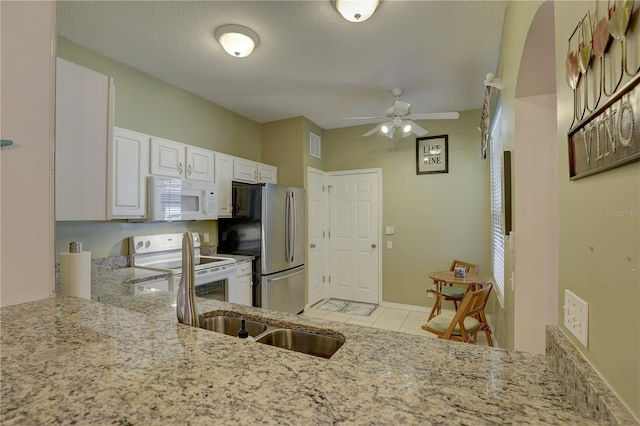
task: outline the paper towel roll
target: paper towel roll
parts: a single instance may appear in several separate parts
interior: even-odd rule
[[[60,291],[62,295],[73,296],[91,300],[91,252],[83,251],[84,252],[74,253],[64,252],[60,253]]]

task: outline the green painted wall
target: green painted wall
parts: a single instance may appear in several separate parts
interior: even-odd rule
[[[416,137],[401,138],[397,135],[392,141],[378,133],[366,138],[362,136],[372,125],[325,130],[323,139],[326,171],[383,168],[383,226],[392,225],[396,228],[393,236],[385,236],[382,246],[386,248],[386,241],[393,240],[393,250],[384,249],[382,259],[383,301],[412,305],[430,306],[433,299],[428,299],[425,291],[432,283],[427,276],[428,272],[448,269],[453,258],[479,263],[482,272],[490,272],[489,245],[490,214],[489,193],[489,161],[480,159],[480,136],[477,130],[481,110],[463,111],[459,120],[437,120],[419,122],[432,136],[448,134],[449,140],[449,173],[416,175]]]
[[[262,141],[262,162],[273,165],[278,167],[278,184],[300,187],[304,187],[304,178],[302,169],[303,153],[303,117],[296,117],[288,119],[271,122],[263,124],[261,129]]]
[[[565,289],[571,290],[589,304],[589,346],[587,350],[579,343],[574,343],[578,348],[629,406],[636,416],[640,417],[640,286],[640,166],[638,162],[575,181],[569,181],[567,138],[573,107],[573,94],[566,82],[564,68],[568,39],[575,26],[588,10],[594,12],[594,2],[556,2],[556,43],[558,122],[559,185],[560,199],[560,229],[559,318],[562,318],[562,303]],[[637,69],[640,61],[640,18],[636,1],[634,30],[628,34],[630,57],[635,61],[632,69]],[[610,212],[632,212],[618,217]]]

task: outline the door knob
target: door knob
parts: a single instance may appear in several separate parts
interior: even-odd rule
[[[378,246],[374,243],[372,244],[371,245],[372,248],[376,248]]]
[[[316,244],[312,243],[311,245],[310,243],[310,248],[316,248]]]

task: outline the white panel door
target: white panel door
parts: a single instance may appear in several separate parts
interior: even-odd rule
[[[214,152],[206,149],[188,146],[186,148],[186,178],[189,179],[214,183]]]
[[[325,289],[326,278],[329,271],[325,271],[327,263],[325,260],[328,249],[327,239],[328,223],[328,211],[329,205],[327,185],[327,174],[319,170],[309,169],[307,177],[308,219],[308,302],[310,306],[327,297],[328,292]]]
[[[332,175],[330,179],[330,217],[331,265],[330,296],[336,298],[377,304],[379,300],[380,275],[379,266],[379,242],[380,238],[378,173],[355,173],[354,174]]]
[[[159,175],[179,178],[184,177],[185,161],[185,145],[181,143],[159,138],[152,137],[151,142],[151,174],[155,175]]]

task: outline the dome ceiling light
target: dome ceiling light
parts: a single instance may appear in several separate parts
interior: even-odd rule
[[[332,0],[332,3],[341,15],[348,21],[357,23],[365,21],[371,17],[379,5],[379,0]]]
[[[254,31],[246,27],[239,25],[224,25],[217,28],[214,32],[215,37],[229,55],[236,57],[245,57],[249,55],[259,43],[259,37]]]

